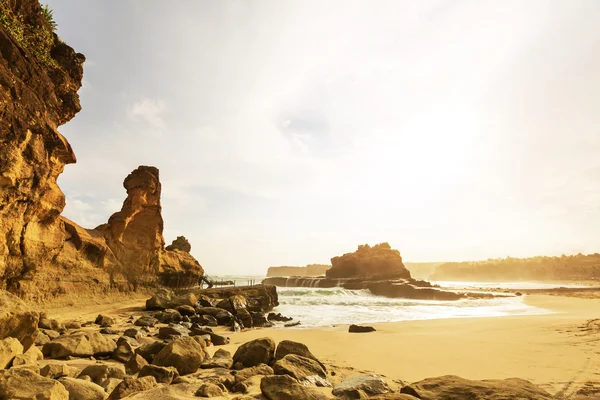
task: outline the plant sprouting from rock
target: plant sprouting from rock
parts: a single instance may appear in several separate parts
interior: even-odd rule
[[[49,8],[49,4],[46,4],[42,9],[42,14],[45,20],[50,26],[52,29],[52,31],[55,31],[57,27],[57,24],[54,19],[53,14],[53,10]]]

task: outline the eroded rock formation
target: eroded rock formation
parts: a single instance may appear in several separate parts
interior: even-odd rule
[[[326,273],[327,278],[354,278],[363,277],[373,279],[410,279],[411,275],[404,265],[399,251],[394,249],[387,243],[381,243],[372,247],[367,244],[358,246],[357,252],[347,253],[341,256],[331,258],[332,266]]]
[[[165,251],[162,233],[163,225],[160,202],[160,183],[157,168],[141,166],[127,177],[124,184],[128,194],[122,210],[112,216],[106,224],[94,230],[85,229],[60,215],[65,206],[65,198],[56,181],[66,164],[77,162],[70,144],[56,129],[68,121],[81,109],[77,92],[81,85],[84,57],[59,39],[43,16],[40,4],[35,0],[13,1],[0,1],[0,143],[0,289],[6,289],[29,301],[44,301],[67,293],[84,292],[91,296],[111,289],[130,290],[141,284],[185,285],[198,279],[203,273],[202,266],[186,251]]]

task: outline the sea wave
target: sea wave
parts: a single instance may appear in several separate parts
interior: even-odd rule
[[[321,288],[277,287],[280,306],[273,310],[301,322],[300,328],[343,324],[389,322],[451,318],[494,317],[516,315],[532,315],[550,313],[547,310],[531,306],[524,301],[524,297],[502,297],[490,299],[463,299],[455,301],[418,300],[388,298],[374,295],[369,290],[352,290],[339,287],[329,288]],[[492,290],[496,288],[518,288],[547,287],[549,284],[517,282],[506,283],[472,282],[436,282],[443,288],[454,290]],[[219,276],[210,278],[236,281],[237,285],[245,285],[250,281],[260,283],[265,276]]]

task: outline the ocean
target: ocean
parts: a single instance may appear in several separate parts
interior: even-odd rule
[[[525,303],[524,296],[474,300],[444,301],[395,299],[372,295],[368,290],[351,290],[340,288],[309,288],[277,287],[280,305],[273,311],[301,322],[297,329],[344,324],[356,324],[449,318],[492,317],[515,315],[536,315],[550,313],[548,310],[531,306]],[[559,287],[586,287],[578,285],[527,282],[441,282],[431,282],[444,288],[454,290],[501,289],[547,289]],[[258,285],[265,276],[220,276],[211,278],[217,280],[234,280],[238,286],[247,285],[251,279]]]

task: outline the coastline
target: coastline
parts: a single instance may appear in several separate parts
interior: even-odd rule
[[[597,338],[593,337],[594,333],[582,330],[587,321],[596,318],[600,307],[600,300],[546,295],[529,295],[525,300],[528,304],[547,309],[552,312],[547,314],[516,316],[461,318],[393,322],[372,324],[376,332],[360,334],[349,334],[347,325],[329,326],[308,329],[262,328],[231,334],[231,344],[224,347],[230,350],[249,340],[266,336],[272,337],[276,342],[287,339],[304,343],[324,362],[333,369],[342,369],[373,372],[385,376],[389,382],[413,382],[429,377],[445,375],[456,375],[469,379],[498,379],[517,377],[529,380],[539,385],[551,393],[557,393],[563,390],[575,392],[577,387],[586,382],[600,380],[597,369],[599,354],[593,340],[600,340],[600,332]]]
[[[259,328],[233,333],[221,326],[214,330],[231,338],[230,344],[223,346],[212,346],[208,348],[210,354],[221,348],[233,352],[243,343],[262,337],[270,337],[276,342],[291,340],[303,343],[337,375],[331,377],[333,384],[347,376],[363,373],[374,373],[384,377],[393,389],[399,389],[403,384],[441,375],[456,375],[469,379],[500,379],[516,377],[531,381],[553,394],[571,395],[588,382],[599,382],[600,351],[597,344],[600,339],[600,325],[589,327],[585,324],[599,316],[600,299],[580,298],[560,295],[534,294],[523,297],[526,304],[548,310],[547,314],[433,319],[368,324],[376,328],[376,333],[348,333],[348,325],[326,326],[302,329],[286,328]],[[119,316],[142,314],[144,302],[141,298],[105,306],[94,305],[78,309],[60,308],[48,310],[51,317],[65,319],[77,315],[81,318],[92,318],[98,313]]]

